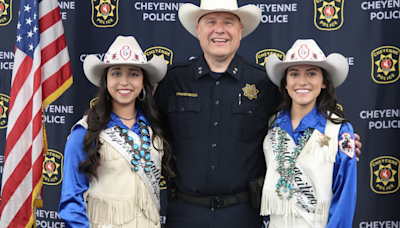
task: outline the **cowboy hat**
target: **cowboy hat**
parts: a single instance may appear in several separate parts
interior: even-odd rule
[[[167,70],[167,66],[165,60],[161,57],[155,56],[149,61],[148,61],[141,48],[136,40],[133,36],[118,36],[109,48],[102,61],[94,55],[88,55],[85,59],[83,65],[84,72],[89,81],[93,84],[99,87],[100,85],[101,78],[105,69],[111,66],[118,65],[130,65],[139,67],[143,69],[148,74],[151,85],[153,85],[157,83],[163,79],[165,75]]]
[[[198,36],[196,29],[196,27],[201,17],[208,13],[219,12],[225,12],[234,14],[239,17],[240,20],[243,25],[242,36],[243,38],[248,35],[256,29],[260,22],[261,18],[261,10],[257,6],[253,5],[246,5],[239,8],[236,0],[202,0],[200,6],[200,7],[190,3],[186,3],[181,6],[178,11],[178,16],[181,23],[186,30],[190,33],[197,38]]]
[[[265,64],[267,73],[272,82],[279,87],[281,82],[282,77],[284,77],[286,69],[292,66],[297,65],[312,65],[317,66],[324,69],[328,74],[332,81],[333,85],[335,88],[341,85],[345,80],[348,74],[349,68],[347,61],[343,55],[337,53],[333,53],[326,57],[324,53],[313,39],[298,39],[288,51],[286,54],[285,60],[281,61],[277,56],[273,54],[268,57]]]

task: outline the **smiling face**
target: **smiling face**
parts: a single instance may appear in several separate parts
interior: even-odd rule
[[[112,98],[111,101],[114,109],[124,106],[130,106],[134,107],[136,99],[141,92],[144,85],[143,80],[143,72],[140,67],[125,65],[116,65],[110,67],[107,73],[107,89]]]
[[[286,85],[285,87],[289,95],[292,99],[292,108],[305,108],[310,110],[314,108],[316,104],[317,99],[321,92],[321,89],[325,89],[327,87],[323,82],[323,74],[321,68],[316,66],[308,65],[297,65],[297,66],[288,67],[286,77]]]
[[[239,18],[235,15],[230,13],[220,12],[215,13],[210,13],[203,16],[198,23],[197,28],[198,38],[206,59],[221,60],[225,60],[231,58],[233,58],[240,45],[241,37],[243,26],[240,22]]]

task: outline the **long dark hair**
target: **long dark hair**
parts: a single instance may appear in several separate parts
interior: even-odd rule
[[[86,160],[82,161],[79,165],[80,172],[83,172],[91,181],[93,178],[98,179],[96,172],[96,170],[99,165],[99,160],[100,156],[99,151],[102,144],[101,144],[99,135],[106,127],[111,118],[112,108],[111,97],[107,89],[107,75],[109,68],[106,68],[103,73],[100,85],[100,90],[98,94],[98,98],[95,103],[94,106],[86,111],[87,116],[88,130],[84,138],[84,149],[87,153]],[[155,148],[155,149],[164,151],[163,162],[163,173],[169,176],[176,176],[171,169],[171,146],[166,139],[167,138],[166,131],[162,128],[163,124],[161,120],[161,115],[158,108],[155,104],[152,94],[152,87],[150,83],[149,78],[146,72],[142,70],[143,74],[144,86],[146,93],[145,97],[143,101],[136,99],[136,103],[141,108],[144,115],[150,124],[153,132],[152,143],[154,146],[154,141],[157,135],[161,139],[163,148]],[[143,95],[142,91],[139,96],[140,97],[144,96]]]
[[[333,122],[333,123],[340,124],[345,123],[350,121],[346,119],[345,120],[345,116],[342,110],[339,108],[336,96],[334,87],[331,79],[327,72],[322,68],[321,69],[323,77],[323,82],[326,86],[326,88],[321,90],[321,92],[317,98],[318,111],[324,118]],[[287,68],[285,73],[280,82],[280,90],[283,95],[283,101],[278,107],[276,111],[276,115],[280,110],[290,111],[292,103],[292,99],[289,95],[286,89],[287,81],[286,77],[287,73]],[[341,118],[334,118],[332,114],[335,114]],[[272,125],[274,121],[271,121]],[[277,115],[274,117],[277,118]]]

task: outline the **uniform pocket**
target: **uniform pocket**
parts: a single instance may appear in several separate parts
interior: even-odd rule
[[[232,102],[232,114],[233,118],[232,127],[232,136],[238,140],[247,141],[251,140],[254,136],[262,132],[262,129],[266,127],[265,113],[264,108],[259,105],[253,104],[242,104],[240,105],[236,102]]]
[[[182,138],[192,138],[196,136],[199,132],[200,118],[200,114],[202,105],[202,101],[196,98],[182,97],[174,97],[170,99],[168,107],[168,116],[171,130],[179,133]]]

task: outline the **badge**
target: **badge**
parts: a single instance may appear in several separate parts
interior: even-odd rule
[[[158,56],[162,57],[165,61],[167,65],[172,65],[173,55],[173,54],[172,50],[165,47],[159,46],[154,46],[156,47],[152,47],[145,50],[144,52],[145,56],[146,54],[147,60],[151,60],[154,56]],[[203,68],[199,67],[198,72],[199,70],[199,74],[201,74]]]
[[[0,94],[0,129],[2,129],[7,128],[8,118],[8,113],[10,97],[4,94]]]
[[[44,157],[43,168],[42,170],[43,174],[43,184],[48,185],[59,185],[61,182],[63,178],[63,154],[62,154],[58,151],[50,149],[48,149],[48,151]]]
[[[381,84],[387,84],[396,82],[400,77],[399,63],[400,59],[400,49],[396,47],[392,46],[384,46],[374,49],[371,54],[372,62],[372,70],[371,74],[372,78],[376,83]]]
[[[276,55],[279,59],[283,61],[285,58],[285,53],[282,52],[282,51],[275,49],[265,49],[256,53],[255,58],[256,56],[256,63],[262,66],[265,66],[266,61],[268,56],[272,54]]]
[[[338,142],[340,150],[344,153],[351,158],[353,158],[355,153],[355,140],[351,138],[351,134],[346,132],[341,135],[341,140]]]
[[[317,142],[321,143],[320,144],[320,147],[323,147],[324,145],[329,146],[329,141],[331,138],[321,133],[319,133],[319,139],[318,137]]]
[[[93,24],[97,27],[114,27],[117,23],[119,18],[118,13],[118,8],[119,0],[91,0],[92,4],[92,14],[91,19]]]
[[[371,188],[375,193],[380,194],[388,194],[397,192],[400,187],[399,180],[400,164],[400,160],[394,157],[390,156],[383,156],[373,159],[370,163],[370,170],[371,180],[370,184]]]
[[[320,30],[330,31],[339,29],[342,25],[344,21],[343,11],[344,4],[344,0],[337,0],[333,1],[325,0],[314,0],[314,23],[316,27]]]
[[[250,84],[246,84],[246,86],[242,88],[243,92],[244,92],[244,96],[248,97],[251,100],[257,98],[257,93],[258,95],[259,91],[260,90],[256,89],[255,84],[251,85]]]
[[[0,0],[0,26],[4,26],[10,23],[10,22],[12,18],[12,0]]]

